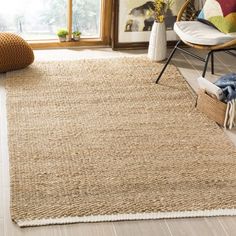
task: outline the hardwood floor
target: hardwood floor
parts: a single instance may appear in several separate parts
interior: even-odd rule
[[[48,226],[38,227],[20,228],[10,220],[9,203],[9,183],[8,162],[7,139],[5,96],[4,83],[3,84],[4,75],[0,75],[0,149],[1,153],[0,166],[0,172],[1,176],[0,181],[0,236],[79,236],[186,236],[232,236],[236,235],[236,217],[222,217],[202,218],[180,219],[159,220],[122,222],[94,223]],[[40,61],[55,60],[73,60],[83,58],[115,57],[120,55],[129,56],[140,54],[146,55],[146,51],[136,51],[114,52],[107,48],[99,48],[101,49],[87,50],[86,49],[80,50],[47,50],[35,51],[36,60]],[[196,92],[198,86],[196,78],[201,75],[202,67],[202,63],[178,52],[173,61],[178,67],[181,72],[192,87]],[[216,79],[220,74],[224,74],[231,71],[236,71],[235,59],[230,56],[223,53],[216,54],[216,76],[212,76],[208,74],[208,78],[212,80]],[[232,131],[226,131],[227,134],[236,145],[236,129]]]

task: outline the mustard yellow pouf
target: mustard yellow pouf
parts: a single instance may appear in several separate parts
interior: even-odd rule
[[[33,51],[27,42],[19,36],[11,33],[0,32],[0,73],[24,68],[30,65],[34,60],[34,55]]]

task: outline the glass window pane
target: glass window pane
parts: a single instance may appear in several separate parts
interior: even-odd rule
[[[14,32],[20,35],[24,38],[28,40],[57,39],[56,33],[59,28],[65,28],[67,23],[66,21],[67,7],[67,0],[9,0],[4,0],[1,2],[0,13],[0,31]]]
[[[101,0],[73,0],[73,31],[81,31],[82,33],[82,37],[99,37],[100,35],[100,22],[101,4]]]

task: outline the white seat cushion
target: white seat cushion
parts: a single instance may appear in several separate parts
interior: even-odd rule
[[[234,39],[235,39],[235,37],[231,35],[225,34],[219,31],[213,27],[198,21],[178,21],[180,22],[176,22],[174,26],[174,30],[179,37],[184,41],[195,44],[206,45],[217,45],[225,43]]]

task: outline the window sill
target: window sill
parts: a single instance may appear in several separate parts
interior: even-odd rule
[[[51,40],[45,41],[47,40],[41,41],[28,41],[28,42],[32,48],[33,49],[39,49],[58,48],[68,48],[72,47],[89,46],[100,46],[102,45],[107,46],[106,42],[99,38],[92,38],[90,39],[80,39],[80,41],[61,42],[58,40]]]

